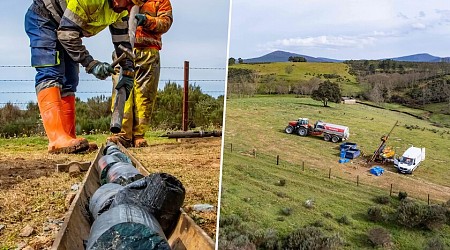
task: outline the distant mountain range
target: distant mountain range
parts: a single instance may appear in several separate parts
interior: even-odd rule
[[[275,62],[287,62],[289,57],[303,57],[309,62],[342,62],[345,60],[330,59],[332,58],[315,57],[304,55],[283,51],[275,51],[270,53],[269,53],[260,57],[254,58],[244,59],[244,63],[252,63]],[[425,53],[420,53],[422,54],[417,54],[399,57],[392,58],[388,58],[378,59],[381,60],[386,59],[390,59],[395,61],[416,62],[440,62],[444,60],[450,62],[450,57],[443,57],[445,58],[438,57]]]

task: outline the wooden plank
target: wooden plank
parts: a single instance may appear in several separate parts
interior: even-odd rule
[[[103,155],[102,154],[104,147],[103,145],[98,150],[95,160],[92,163],[82,183],[81,187],[69,208],[63,224],[56,237],[51,249],[65,250],[78,249],[84,249],[83,240],[87,239],[89,235],[91,224],[89,217],[88,206],[89,199],[100,186],[98,173],[96,169],[98,161]]]

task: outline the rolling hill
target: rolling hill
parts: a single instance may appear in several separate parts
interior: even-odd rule
[[[281,62],[287,62],[289,57],[303,57],[309,62],[342,62],[345,60],[331,59],[333,58],[316,57],[289,52],[277,50],[277,51],[272,52],[262,56],[254,58],[244,59],[244,63],[258,63]],[[427,53],[421,53],[399,57],[378,59],[379,60],[384,60],[388,59],[396,61],[415,62],[434,62],[449,61],[450,57],[439,57],[431,55]]]
[[[288,52],[282,51],[275,51],[257,58],[244,59],[245,64],[246,63],[251,63],[272,62],[287,62],[289,57],[303,57],[309,62],[341,62],[341,60],[331,59],[327,58],[315,57]]]

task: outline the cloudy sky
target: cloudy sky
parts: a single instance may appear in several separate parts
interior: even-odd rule
[[[223,94],[225,83],[227,56],[228,28],[229,10],[230,4],[229,0],[192,0],[188,1],[172,0],[174,22],[170,30],[163,37],[163,49],[161,53],[161,59],[162,67],[182,67],[185,60],[190,61],[190,67],[197,68],[223,68],[221,69],[191,69],[190,74],[190,80],[202,80],[195,83],[210,95],[217,96]],[[30,67],[4,67],[8,66],[30,66],[30,57],[29,40],[24,30],[24,16],[32,0],[16,0],[14,1],[3,1],[0,20],[3,25],[0,35],[0,107],[4,103],[9,101],[17,103],[21,103],[36,99],[34,92],[34,82],[35,70]],[[108,28],[98,35],[84,40],[86,46],[95,59],[110,62],[113,49]],[[85,74],[81,67],[80,82],[77,95],[83,99],[104,93],[108,94],[111,89],[111,82],[110,78],[104,81],[95,81],[93,76]],[[183,79],[183,69],[161,68],[160,87],[164,86],[165,80],[177,81]],[[7,81],[9,80],[25,80],[23,81]],[[87,92],[100,92],[98,93],[85,93]]]
[[[230,56],[237,58],[251,58],[260,56],[276,50],[282,50],[317,57],[325,57],[337,59],[374,59],[395,57],[419,53],[427,53],[441,57],[450,56],[450,5],[448,1],[436,0],[344,0],[340,1],[332,0],[281,0],[275,1],[261,0],[257,1],[239,0],[232,0],[230,47]]]

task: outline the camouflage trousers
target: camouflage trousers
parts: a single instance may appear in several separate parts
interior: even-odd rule
[[[160,71],[160,59],[159,50],[152,48],[134,48],[134,52],[136,56],[135,63],[135,78],[133,90],[125,104],[123,121],[122,122],[122,129],[119,135],[127,139],[132,140],[136,138],[143,138],[149,127],[151,117],[155,103],[158,86]],[[113,93],[112,98],[114,104],[115,94],[114,87],[116,86],[119,80],[119,74],[113,75]]]

